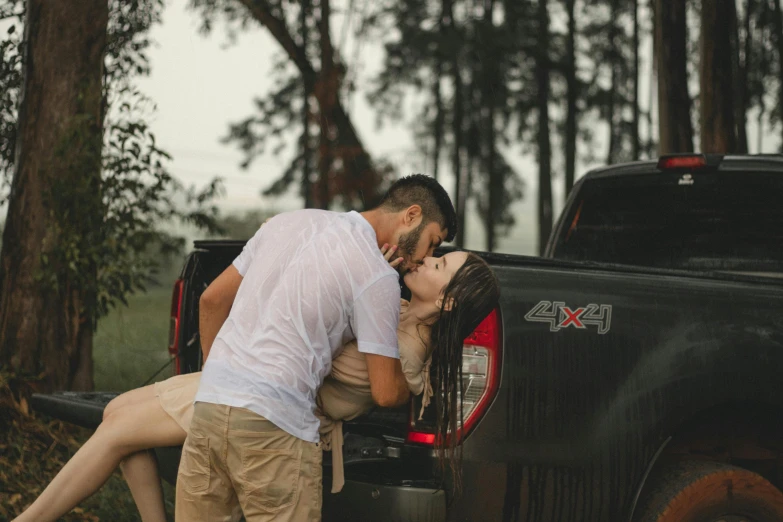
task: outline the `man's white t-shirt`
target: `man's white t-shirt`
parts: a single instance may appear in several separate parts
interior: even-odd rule
[[[233,263],[243,278],[229,315],[216,337],[203,370],[199,389],[195,401],[246,408],[264,417],[285,431],[303,440],[318,442],[319,421],[314,414],[316,392],[331,369],[331,363],[346,342],[356,339],[361,352],[399,358],[397,339],[400,293],[397,273],[380,254],[374,229],[358,212],[340,213],[317,210],[301,210],[275,216],[253,236]]]

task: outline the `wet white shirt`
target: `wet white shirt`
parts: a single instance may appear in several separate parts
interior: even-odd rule
[[[314,414],[316,392],[331,369],[331,363],[346,342],[356,339],[361,352],[399,358],[397,339],[400,293],[397,273],[381,255],[373,227],[358,212],[340,213],[317,210],[302,210],[276,215],[256,233],[233,263],[243,278],[229,315],[216,337],[205,365],[195,401],[246,408],[266,418],[288,433],[307,441],[318,442],[319,421]]]

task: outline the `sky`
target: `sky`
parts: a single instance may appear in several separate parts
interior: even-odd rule
[[[226,195],[217,203],[223,213],[235,213],[250,209],[263,209],[281,211],[301,208],[302,200],[293,194],[273,199],[261,197],[261,191],[281,174],[290,158],[290,150],[277,157],[270,153],[257,159],[247,171],[239,167],[242,155],[235,146],[220,143],[231,123],[253,114],[253,99],[264,95],[271,86],[269,78],[273,56],[279,52],[279,46],[260,24],[240,33],[236,42],[230,45],[224,29],[219,24],[210,36],[199,34],[199,17],[186,9],[186,1],[166,2],[162,25],[155,26],[151,35],[156,44],[149,53],[152,69],[150,77],[139,79],[139,87],[157,103],[157,111],[151,123],[159,144],[172,155],[171,172],[186,184],[204,185],[215,176],[223,177]],[[398,173],[427,172],[415,153],[412,135],[407,121],[378,128],[376,117],[361,90],[383,61],[383,49],[376,41],[361,46],[354,69],[358,71],[359,92],[346,103],[365,146],[374,157],[388,157],[397,167]],[[537,248],[536,229],[537,164],[533,155],[513,147],[507,151],[507,157],[526,182],[525,198],[512,207],[517,223],[508,236],[500,239],[497,251],[534,256]],[[484,232],[474,209],[469,209],[466,236],[466,248],[484,250]],[[553,163],[553,189],[556,217],[562,207],[563,195],[562,162],[557,155]],[[606,133],[606,125],[600,122],[582,121],[586,125],[592,125],[599,138],[596,144],[597,158],[605,156],[604,145],[600,137]],[[649,98],[649,74],[642,74],[640,98],[643,106]],[[642,71],[649,71],[650,42],[642,42]],[[349,36],[344,42],[343,56],[354,56],[356,42]],[[444,163],[442,183],[453,195],[453,179]],[[337,16],[333,22],[333,35],[342,35],[344,20]],[[593,166],[580,162],[577,166],[577,178]],[[756,128],[749,128],[751,144],[755,144]],[[558,151],[561,146],[553,132],[553,149]],[[555,14],[552,24],[557,24],[559,17]],[[553,108],[553,118],[558,116],[557,108]]]

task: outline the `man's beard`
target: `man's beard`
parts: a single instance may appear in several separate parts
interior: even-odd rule
[[[398,254],[403,257],[403,263],[399,266],[398,270],[402,275],[409,271],[407,264],[417,264],[413,257],[424,229],[424,222],[423,220],[417,228],[406,234],[401,235],[398,242]]]

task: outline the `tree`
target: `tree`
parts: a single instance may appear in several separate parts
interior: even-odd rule
[[[639,4],[638,0],[633,0],[632,4],[633,36],[633,73],[632,126],[631,136],[632,144],[632,160],[640,160],[640,155],[641,143],[639,134],[640,124],[639,76],[640,68],[639,36],[640,29],[639,20]]]
[[[497,217],[496,212],[500,207],[500,194],[503,188],[502,174],[497,167],[496,109],[497,98],[495,94],[501,87],[502,80],[497,69],[500,61],[495,59],[496,54],[494,16],[495,0],[484,0],[483,11],[483,22],[479,28],[482,36],[479,41],[483,55],[482,64],[484,68],[481,77],[482,86],[481,91],[481,98],[485,113],[482,127],[484,139],[482,154],[486,168],[488,185],[488,200],[486,216],[486,250],[490,252],[494,250],[497,242],[496,235],[496,225]]]
[[[342,103],[341,93],[348,68],[335,51],[330,32],[331,9],[329,0],[320,0],[313,6],[310,2],[284,3],[268,0],[190,0],[190,7],[201,14],[203,32],[211,32],[216,20],[223,19],[228,23],[229,33],[245,29],[253,22],[261,23],[280,45],[284,54],[274,69],[277,85],[268,97],[256,100],[258,114],[231,125],[226,142],[235,144],[246,154],[242,166],[247,169],[256,157],[263,153],[270,141],[277,140],[276,152],[281,152],[289,132],[305,127],[301,114],[309,110],[309,119],[318,129],[318,147],[308,147],[309,140],[300,139],[300,147],[289,167],[280,178],[264,191],[265,195],[279,195],[292,186],[298,172],[301,180],[300,193],[315,206],[327,208],[335,201],[347,207],[369,207],[377,203],[392,172],[390,165],[373,162]],[[306,170],[317,163],[319,175],[314,187],[307,185],[311,174]],[[311,39],[308,35],[315,27],[319,38]],[[308,104],[310,95],[315,103],[313,108]],[[302,136],[307,136],[306,130],[302,128]]]
[[[732,77],[734,81],[733,89],[735,94],[735,101],[734,105],[736,126],[737,146],[736,152],[746,154],[748,153],[747,116],[749,101],[747,86],[749,79],[749,60],[753,50],[752,42],[751,21],[753,15],[754,5],[753,0],[746,0],[744,12],[742,32],[741,31],[736,8],[731,9],[732,18],[730,22],[731,26],[732,68]]]
[[[609,143],[606,163],[611,164],[615,162],[618,155],[621,125],[618,119],[622,117],[622,108],[618,107],[617,100],[620,88],[620,75],[621,59],[618,39],[620,30],[618,26],[620,10],[620,0],[610,0],[608,35],[609,48],[607,54],[610,70],[610,84],[607,94],[606,117],[609,124]]]
[[[380,73],[374,78],[369,100],[378,111],[381,122],[403,119],[403,101],[410,95],[421,101],[421,111],[412,116],[414,132],[420,144],[420,152],[425,155],[433,150],[432,163],[445,154],[448,158],[455,181],[454,200],[458,218],[456,245],[464,245],[465,217],[469,202],[475,202],[486,231],[487,248],[495,248],[498,237],[507,231],[514,219],[509,205],[522,196],[521,181],[504,157],[501,148],[506,141],[516,94],[509,91],[508,83],[519,54],[510,24],[507,4],[488,0],[475,4],[461,0],[410,0],[379,5],[367,18],[372,37],[385,40],[386,56]]]
[[[551,150],[549,120],[549,71],[550,67],[549,56],[549,17],[547,0],[538,0],[537,16],[538,30],[538,50],[536,56],[536,74],[538,122],[538,137],[539,187],[538,210],[539,230],[538,239],[539,254],[543,255],[547,241],[551,233],[553,220],[551,176]]]
[[[779,96],[780,87],[783,86],[775,66],[779,55],[779,50],[776,35],[775,8],[772,4],[776,4],[778,0],[750,1],[746,5],[746,39],[743,77],[746,78],[744,86],[746,106],[746,112],[757,108],[757,149],[760,153],[763,149],[762,138],[766,136],[765,127],[767,120],[773,124],[782,122],[774,110],[771,114],[766,110],[775,103],[770,103]],[[770,88],[777,85],[777,89]]]
[[[567,94],[565,137],[565,196],[569,195],[575,180],[577,144],[577,110],[578,89],[576,55],[576,37],[575,0],[566,0],[567,29],[565,70]]]
[[[301,178],[300,193],[303,199],[304,208],[309,208],[313,207],[313,200],[311,174],[311,165],[313,154],[310,131],[310,121],[311,117],[310,112],[309,101],[313,94],[311,85],[304,85],[303,100],[301,109],[302,127],[300,142],[301,170]],[[299,19],[301,36],[302,48],[308,49],[310,40],[310,30],[308,25],[312,12],[311,4],[310,0],[302,0]]]
[[[275,210],[248,210],[241,213],[230,214],[218,219],[218,224],[222,230],[218,237],[226,239],[248,239],[252,237],[263,223],[268,219],[276,215],[279,212]]]
[[[659,154],[693,151],[693,129],[690,117],[691,105],[687,82],[686,39],[686,0],[655,0],[655,58],[657,63],[658,79],[659,141]]]
[[[595,112],[608,126],[607,151],[604,162],[611,163],[631,160],[634,155],[633,141],[636,134],[634,130],[634,69],[636,51],[633,36],[628,29],[634,27],[633,6],[631,0],[586,0],[582,19],[586,20],[581,31],[584,35],[588,45],[586,54],[581,59],[589,65],[585,68],[589,75],[585,85],[584,112]]]
[[[86,0],[74,3],[28,0],[25,19],[23,93],[19,114],[16,148],[17,152],[0,264],[0,360],[9,362],[13,371],[35,375],[45,368],[44,387],[50,389],[88,389],[92,387],[92,367],[91,348],[93,322],[84,312],[96,306],[97,294],[83,285],[83,279],[97,279],[97,266],[91,262],[77,267],[72,258],[102,241],[104,205],[101,200],[102,90],[103,61],[108,19],[107,0]]]
[[[0,364],[24,376],[43,377],[39,385],[42,390],[91,387],[91,337],[99,319],[130,294],[155,282],[155,272],[169,253],[184,249],[184,238],[169,236],[161,227],[175,219],[214,231],[215,208],[209,206],[220,187],[216,180],[201,192],[178,183],[166,170],[167,154],[159,148],[144,120],[150,114],[149,101],[134,87],[134,79],[150,72],[146,52],[149,45],[148,30],[160,20],[161,0],[111,0],[101,34],[106,46],[93,36],[83,34],[87,28],[97,31],[95,16],[100,20],[101,11],[65,11],[63,7],[38,2],[24,12],[19,1],[12,8],[26,28],[24,42],[18,41],[15,28],[0,44],[4,57],[19,57],[22,44],[28,57],[24,70],[19,60],[4,60],[0,84],[1,144],[19,138],[15,158],[4,149],[0,163],[1,187],[12,186],[0,265]],[[11,102],[22,98],[22,70],[25,74],[25,103],[19,108]],[[67,12],[80,22],[63,27]],[[8,191],[0,189],[0,202],[6,199]],[[80,38],[86,50],[76,50]]]
[[[771,17],[773,21],[776,47],[777,53],[778,71],[779,79],[778,77],[777,117],[780,124],[781,122],[781,129],[783,133],[783,9],[781,9],[781,0],[772,0],[772,10]],[[783,142],[780,147],[783,149]]]
[[[736,9],[734,0],[716,0],[703,3],[701,11],[701,29],[700,90],[701,151],[711,153],[732,153],[737,151],[737,138],[734,101],[733,64],[732,38],[726,36],[731,35],[732,20],[736,20]]]

